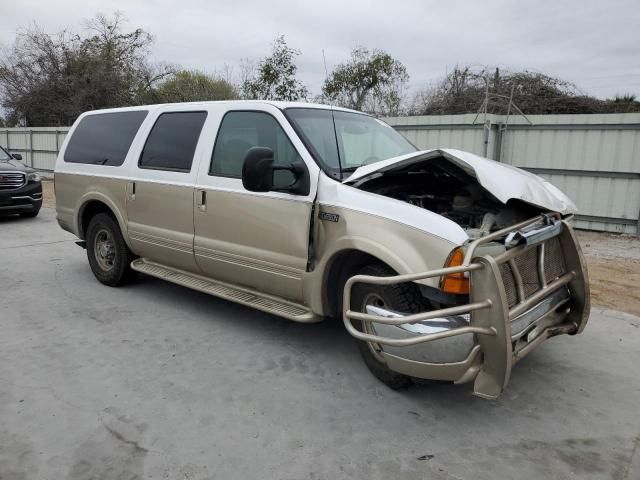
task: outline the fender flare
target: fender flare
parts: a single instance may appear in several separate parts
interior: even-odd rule
[[[90,202],[95,201],[102,203],[112,212],[117,222],[127,246],[131,249],[131,247],[127,233],[126,221],[121,211],[111,199],[110,197],[99,191],[93,191],[83,195],[78,202],[77,214],[74,220],[75,224],[74,226],[79,236],[82,240],[86,240],[86,235],[82,228],[82,218],[86,207]]]
[[[410,273],[415,270],[395,252],[389,248],[368,238],[356,236],[347,236],[340,238],[332,244],[331,250],[325,253],[322,260],[314,269],[316,274],[314,283],[317,287],[311,286],[309,293],[313,298],[308,298],[314,310],[318,309],[327,315],[331,310],[331,303],[330,298],[332,287],[329,276],[336,262],[343,253],[350,251],[355,251],[370,256],[391,268],[399,274]]]

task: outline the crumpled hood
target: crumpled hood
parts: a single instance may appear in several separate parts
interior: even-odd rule
[[[381,173],[408,166],[415,163],[440,157],[444,157],[476,178],[479,184],[504,204],[511,199],[518,199],[525,202],[545,209],[563,214],[575,213],[578,209],[571,199],[553,185],[538,176],[518,168],[491,160],[471,153],[453,149],[436,149],[417,152],[406,155],[385,160],[360,167],[343,182],[347,184],[354,184]]]

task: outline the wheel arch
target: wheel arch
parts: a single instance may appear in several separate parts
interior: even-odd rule
[[[371,264],[379,264],[384,266],[397,273],[402,266],[398,265],[395,266],[386,261],[382,260],[379,256],[361,249],[355,248],[345,248],[345,249],[335,252],[328,261],[325,266],[322,284],[323,290],[322,294],[323,306],[329,317],[335,318],[339,318],[342,307],[342,290],[348,278],[354,275],[365,266]]]
[[[81,240],[86,240],[86,233],[89,222],[93,216],[99,213],[108,213],[116,220],[126,244],[130,249],[131,247],[128,239],[125,221],[121,213],[114,203],[106,196],[99,193],[94,193],[93,195],[83,198],[79,207],[76,220],[78,236]]]

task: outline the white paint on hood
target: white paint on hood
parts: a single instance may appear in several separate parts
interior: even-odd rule
[[[476,178],[480,185],[505,204],[511,199],[517,199],[538,207],[563,214],[575,213],[577,208],[573,201],[551,183],[536,175],[515,167],[497,162],[471,153],[453,149],[437,149],[417,152],[377,162],[359,168],[343,182],[349,185],[370,176],[399,168],[403,168],[415,163],[443,156]]]

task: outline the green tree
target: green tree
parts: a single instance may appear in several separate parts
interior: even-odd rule
[[[640,102],[637,98],[635,94],[628,93],[621,95],[616,95],[612,100],[611,98],[608,102],[612,110],[612,113],[619,113],[640,112]]]
[[[294,101],[304,99],[308,96],[308,90],[304,84],[296,79],[297,67],[295,63],[296,56],[300,55],[300,51],[289,47],[286,42],[284,36],[278,36],[274,42],[271,55],[260,61],[255,69],[247,74],[241,86],[242,96],[247,99],[279,100],[288,101]]]
[[[399,113],[409,77],[405,66],[386,52],[379,50],[370,51],[363,47],[357,47],[352,51],[350,60],[337,66],[323,84],[322,91],[325,98],[339,105],[376,114],[389,115],[394,115]]]
[[[151,96],[156,101],[164,103],[181,102],[236,99],[239,98],[236,88],[231,83],[224,79],[215,76],[211,76],[201,72],[183,70],[177,72],[151,91]]]
[[[123,30],[124,17],[117,13],[110,17],[99,15],[85,25],[87,34],[83,36],[65,31],[55,35],[45,33],[36,27],[19,32],[12,49],[0,57],[0,102],[8,113],[8,123],[31,126],[48,125],[70,125],[82,111],[94,109],[139,104],[156,83],[172,72],[171,67],[151,65],[147,59],[153,40],[150,34],[139,28],[128,32]]]

